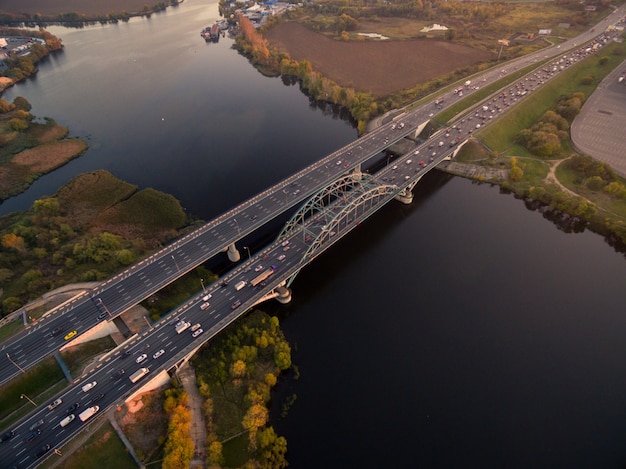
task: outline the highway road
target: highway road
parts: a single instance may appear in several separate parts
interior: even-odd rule
[[[64,428],[59,425],[68,405],[79,402],[79,411],[88,406],[88,402],[103,393],[98,403],[102,410],[121,402],[139,386],[130,382],[128,376],[143,365],[150,369],[150,376],[170,368],[237,318],[277,285],[287,280],[379,208],[434,167],[472,133],[492,121],[569,64],[556,61],[496,94],[427,141],[383,167],[373,177],[389,190],[370,200],[367,209],[345,211],[351,200],[360,196],[358,191],[347,191],[328,206],[325,211],[313,216],[275,243],[235,267],[219,282],[209,286],[206,291],[212,295],[208,307],[202,308],[204,292],[199,293],[162,320],[150,327],[100,363],[77,383],[59,395],[64,404],[52,410],[42,406],[11,430],[16,434],[0,446],[0,460],[24,467],[34,467],[38,460],[35,454],[48,443],[52,450],[59,447],[87,425],[76,419]],[[362,138],[212,221],[200,229],[108,280],[87,294],[75,299],[50,318],[46,318],[22,337],[4,345],[2,352],[9,354],[3,368],[25,368],[63,345],[65,334],[72,330],[83,332],[99,322],[108,320],[173,280],[284,211],[303,195],[307,197],[389,146],[431,118],[435,105],[431,102],[410,113],[401,115],[366,138]],[[188,330],[176,335],[173,324],[181,319],[200,326],[203,331],[197,338]],[[275,267],[274,273],[259,289],[249,285],[254,277],[271,266]],[[39,419],[44,419],[40,435],[28,444],[24,440],[30,426]],[[80,389],[84,382],[99,383],[86,393]],[[461,96],[451,91],[445,102],[449,105]],[[244,279],[248,284],[238,291],[233,286]],[[500,70],[489,72],[496,81],[504,72]],[[146,362],[136,363],[136,358],[145,352]],[[112,377],[122,369],[126,372],[119,380]],[[153,359],[153,353],[162,349],[164,354]],[[63,328],[62,333],[52,336],[53,329]],[[463,88],[467,96],[476,88]],[[317,250],[310,252],[311,246],[318,241]],[[123,349],[131,354],[124,359]],[[16,373],[7,372],[7,380]]]

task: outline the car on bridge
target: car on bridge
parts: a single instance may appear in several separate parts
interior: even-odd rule
[[[51,449],[51,445],[49,444],[47,444],[41,448],[36,454],[36,458],[40,458],[44,455]]]
[[[77,332],[78,331],[74,330],[65,335],[64,340],[66,340],[66,341],[71,339],[77,335]]]
[[[153,355],[153,359],[156,359],[163,355],[165,352],[165,350],[164,349],[160,349],[160,350],[154,353]]]
[[[62,399],[58,398],[60,399],[57,399],[50,404],[48,406],[48,410],[52,410],[59,406],[62,402]]]
[[[63,326],[59,326],[55,328],[54,328],[51,333],[52,336],[55,337],[59,335],[63,332],[64,328]]]
[[[38,429],[28,434],[25,438],[25,442],[28,443],[32,441],[42,434],[40,433],[42,433],[40,429]]]
[[[114,380],[118,380],[121,379],[125,374],[125,370],[123,369],[121,369],[110,377]]]
[[[93,381],[86,384],[82,387],[82,391],[84,392],[88,392],[91,389],[97,385],[97,381]]]
[[[192,337],[195,338],[202,334],[204,332],[201,328],[196,330],[192,333]]]
[[[72,413],[80,407],[80,404],[78,403],[74,403],[74,404],[67,408],[66,411],[66,415],[68,415]]]
[[[254,271],[257,272],[261,271],[263,269],[263,265],[260,264],[255,267]]]
[[[144,361],[147,357],[147,354],[143,353],[145,354],[141,354],[136,360],[136,363],[140,363]]]
[[[0,442],[4,442],[10,440],[14,435],[15,437],[15,431],[13,430],[12,430],[5,432],[0,438]]]

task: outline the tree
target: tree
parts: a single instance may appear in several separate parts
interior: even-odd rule
[[[21,132],[23,132],[29,128],[29,124],[27,120],[16,118],[14,118],[9,121],[9,128],[14,131]]]
[[[515,166],[509,170],[509,179],[512,181],[519,181],[523,177],[523,173],[522,169],[518,166]]]
[[[222,465],[224,462],[224,458],[222,452],[222,444],[218,441],[214,441],[209,445],[208,452],[208,460],[210,464],[218,465]]]
[[[255,403],[249,408],[243,418],[242,425],[249,433],[250,443],[253,448],[256,447],[256,437],[258,429],[262,427],[267,423],[268,415],[268,409],[263,405],[259,403]]]
[[[13,101],[13,105],[14,105],[16,109],[28,112],[32,109],[32,106],[27,99],[21,96],[17,96]]]
[[[597,191],[601,190],[607,185],[606,181],[599,176],[593,176],[585,180],[585,186],[589,189],[593,191]]]
[[[26,252],[26,246],[23,238],[13,233],[8,233],[2,236],[2,246],[8,249],[12,249],[18,252],[22,253]]]
[[[244,376],[246,372],[246,363],[242,360],[236,360],[233,364],[231,368],[231,375],[235,378],[240,378]]]
[[[274,356],[274,360],[276,365],[280,370],[284,370],[288,369],[291,365],[291,352],[289,344],[287,342],[281,341],[275,345]]]

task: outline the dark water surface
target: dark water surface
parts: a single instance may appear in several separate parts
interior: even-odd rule
[[[266,309],[281,314],[301,378],[284,380],[273,401],[275,425],[288,439],[290,468],[621,467],[626,459],[626,261],[594,233],[567,234],[511,196],[499,194],[498,189],[433,172],[418,185],[413,205],[391,204],[299,275],[293,286],[294,301],[284,308],[268,302]],[[86,155],[38,181],[28,192],[0,205],[2,214],[27,207],[37,198],[50,193],[81,172],[105,168],[128,182],[173,193],[196,216],[208,219],[355,138],[355,130],[349,123],[313,107],[297,87],[286,87],[280,79],[263,77],[231,49],[228,37],[215,44],[204,44],[198,32],[216,18],[216,5],[190,0],[166,13],[124,24],[78,30],[52,29],[65,42],[65,51],[41,65],[38,77],[5,93],[5,100],[23,94],[33,105],[33,114],[52,117],[76,135],[87,138],[91,147]],[[279,417],[282,400],[295,392],[297,399],[285,420]]]

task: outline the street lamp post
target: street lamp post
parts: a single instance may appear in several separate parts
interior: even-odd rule
[[[206,292],[206,291],[204,283],[204,279],[202,277],[200,280],[203,292],[204,295]]]
[[[246,246],[244,246],[244,248],[247,252],[248,254],[249,262],[251,259],[251,255],[250,248]]]
[[[147,324],[150,330],[154,329],[153,328],[153,325],[149,322],[146,316],[144,316],[146,315],[142,316],[144,320]]]
[[[237,229],[238,235],[240,235],[240,228],[238,223],[236,219],[237,218],[233,218],[234,223],[235,222]]]
[[[10,357],[9,353],[6,353],[6,355],[10,362],[16,366],[22,373],[25,373],[25,370],[21,367]]]
[[[36,403],[27,396],[25,394],[21,394],[20,398],[22,399],[26,398],[32,405],[36,407],[37,406]]]

